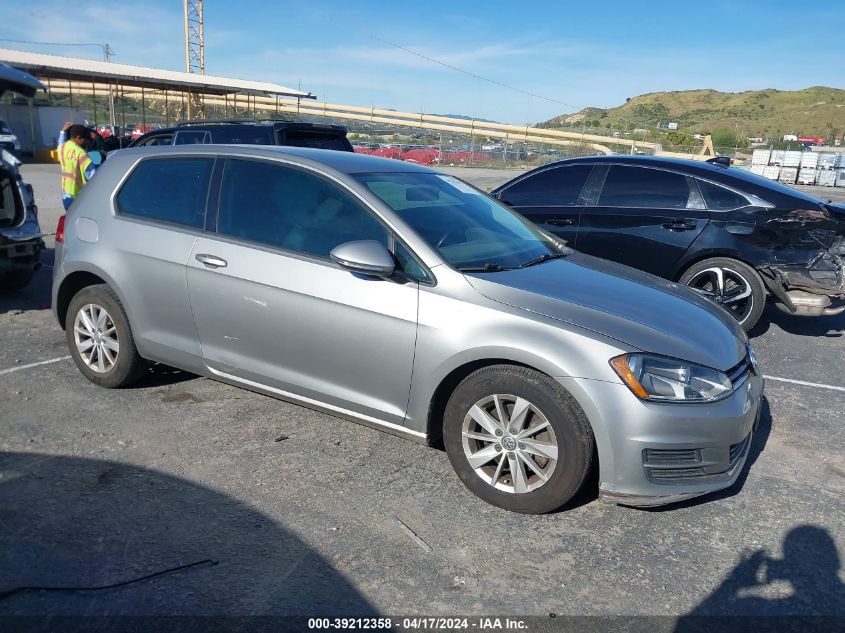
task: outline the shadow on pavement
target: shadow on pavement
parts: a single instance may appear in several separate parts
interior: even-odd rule
[[[118,615],[376,615],[375,609],[341,575],[299,538],[261,513],[232,498],[186,480],[137,466],[99,460],[36,454],[0,453],[0,616],[24,615],[100,617]],[[214,560],[119,587],[97,591],[9,591],[21,587],[72,587],[109,585],[208,559]]]
[[[767,305],[760,320],[749,333],[749,337],[753,339],[767,333],[771,326],[775,325],[785,332],[793,335],[815,337],[842,337],[845,333],[845,313],[834,316],[808,317],[787,314],[771,305]]]
[[[34,273],[33,277],[29,284],[21,290],[13,292],[0,292],[0,314],[15,311],[44,310],[50,308],[53,264],[54,258],[54,249],[49,248],[42,251],[41,258],[42,268]]]
[[[845,612],[845,586],[838,577],[841,561],[836,541],[826,529],[812,525],[801,525],[790,530],[783,541],[783,558],[774,558],[764,549],[745,552],[740,563],[731,571],[716,590],[687,615],[680,618],[675,629],[676,633],[700,631],[745,630],[753,631],[840,630]],[[733,619],[738,616],[766,616],[752,621]]]

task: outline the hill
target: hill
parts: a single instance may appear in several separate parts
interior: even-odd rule
[[[568,127],[585,125],[616,130],[640,127],[654,129],[658,123],[677,122],[680,130],[692,133],[709,132],[718,128],[735,129],[746,136],[777,137],[792,133],[811,136],[829,136],[834,129],[841,135],[845,127],[845,90],[818,86],[796,91],[783,91],[772,89],[734,93],[721,92],[710,89],[649,93],[628,99],[624,105],[608,109],[586,108],[574,114],[564,114],[540,124],[540,127]]]

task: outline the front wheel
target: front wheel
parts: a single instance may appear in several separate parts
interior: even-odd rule
[[[712,258],[693,264],[681,277],[679,282],[691,288],[715,304],[724,309],[735,318],[745,331],[751,330],[761,317],[765,305],[766,291],[758,273],[750,266],[740,261],[728,258]]]
[[[568,502],[582,487],[591,466],[594,449],[593,435],[585,415],[573,398],[558,382],[546,375],[524,367],[505,365],[496,365],[480,369],[463,380],[452,395],[445,410],[443,434],[445,447],[452,466],[465,486],[484,501],[511,511],[535,514],[553,511]]]

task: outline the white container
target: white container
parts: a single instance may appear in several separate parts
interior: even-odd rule
[[[835,186],[836,178],[837,173],[832,170],[823,169],[817,171],[816,185],[821,186],[831,187]]]
[[[819,155],[818,164],[818,169],[829,169],[831,170],[835,168],[839,155],[830,153],[823,153]]]
[[[801,156],[800,166],[802,169],[807,168],[814,169],[818,166],[819,158],[820,154],[816,152],[803,152]]]
[[[802,152],[798,151],[785,151],[784,154],[783,160],[781,164],[785,167],[799,167],[801,163]]]
[[[814,168],[806,167],[802,167],[799,172],[797,180],[798,184],[807,185],[811,185],[815,184],[816,178],[816,171]]]
[[[771,153],[771,157],[769,163],[771,165],[782,165],[784,159],[785,151],[783,150],[773,150]]]
[[[765,166],[762,175],[767,178],[773,180],[777,180],[779,176],[780,170],[781,168],[777,166]]]
[[[781,168],[780,173],[778,180],[781,182],[789,184],[794,184],[796,181],[798,173],[798,167],[791,167],[785,166]]]
[[[752,155],[752,166],[759,165],[763,166],[768,165],[771,157],[771,150],[767,149],[754,149]]]
[[[751,165],[750,170],[749,168],[750,173],[751,173],[762,176],[764,175],[765,169],[768,167],[765,165]]]
[[[837,173],[837,177],[836,181],[835,186],[840,187],[845,187],[845,169],[841,169],[836,172]]]

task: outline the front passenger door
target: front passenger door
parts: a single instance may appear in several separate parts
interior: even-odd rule
[[[585,164],[548,167],[530,174],[497,194],[497,198],[546,231],[554,234],[563,239],[571,246],[577,248],[577,237],[580,215],[583,203],[581,192],[593,166]]]

